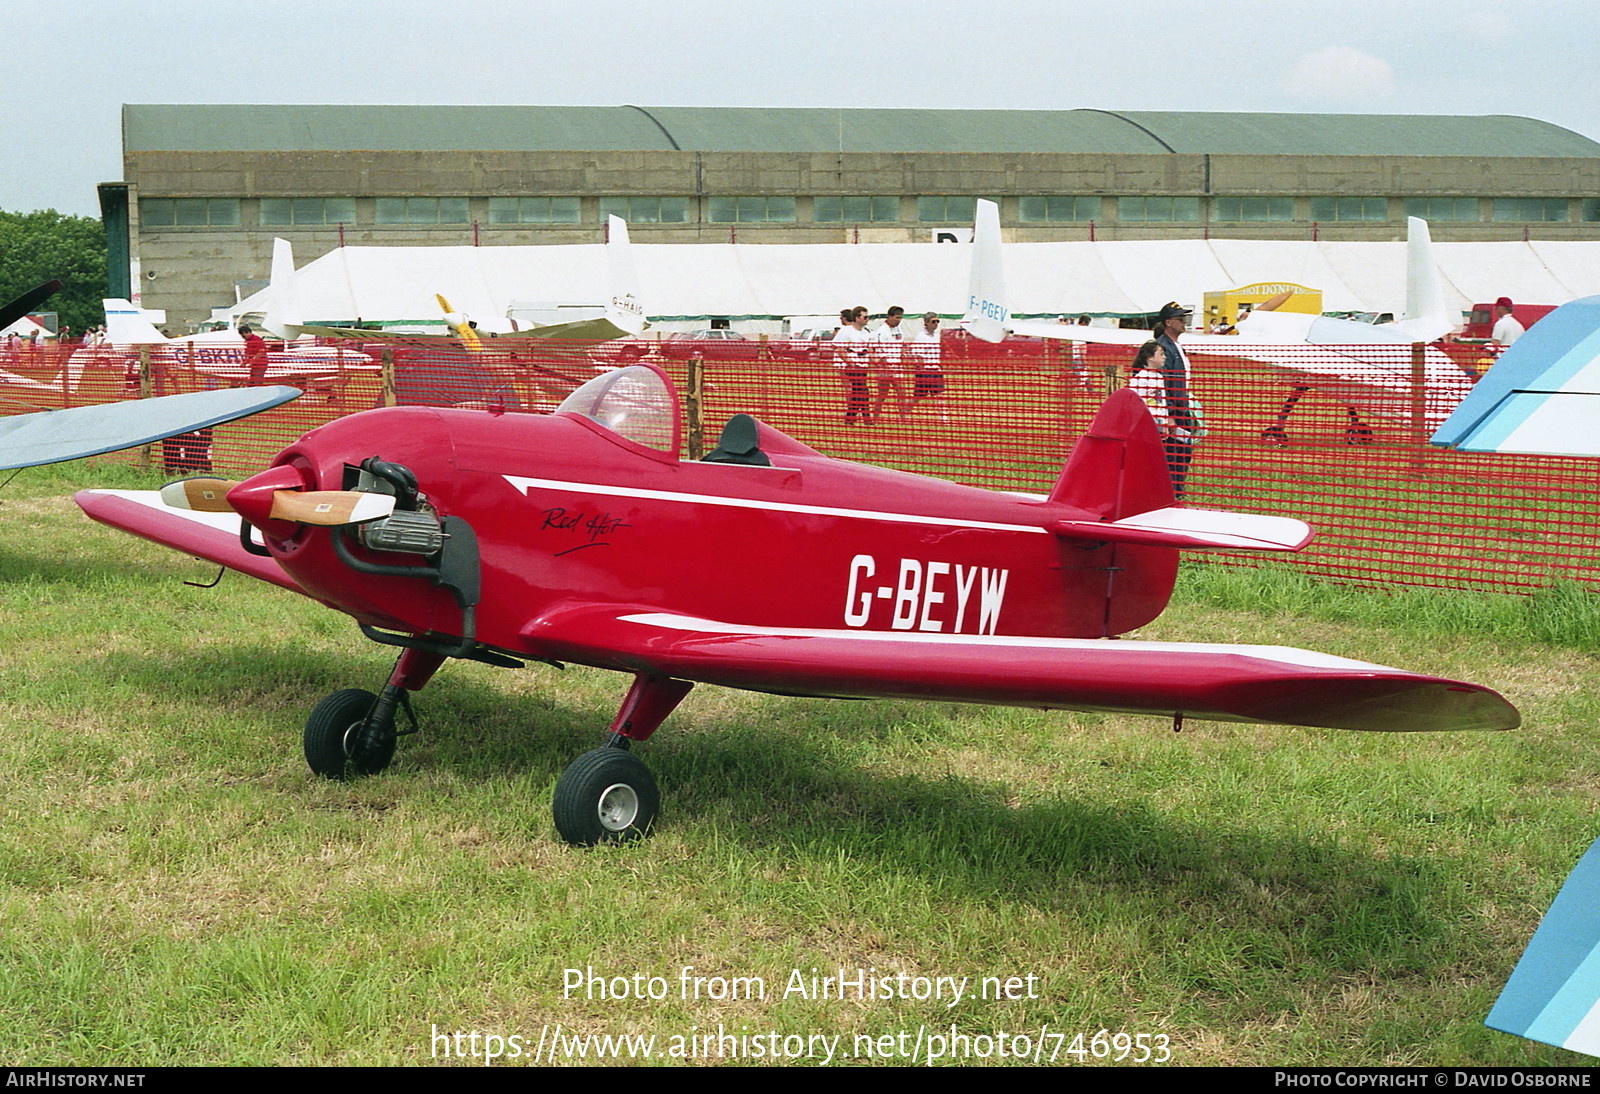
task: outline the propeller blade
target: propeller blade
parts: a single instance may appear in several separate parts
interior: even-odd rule
[[[1252,311],[1275,311],[1291,299],[1292,293],[1288,291],[1283,291],[1256,305]]]
[[[363,523],[389,516],[394,511],[395,497],[367,491],[319,491],[279,490],[274,492],[270,518],[322,526],[337,526]]]
[[[61,289],[62,283],[58,280],[52,280],[40,285],[12,301],[0,306],[0,329],[10,326],[14,322],[35,310],[39,304]]]
[[[212,477],[192,477],[167,484],[160,489],[161,502],[170,507],[201,512],[232,512],[231,506],[226,502],[226,493],[237,485],[237,481]]]

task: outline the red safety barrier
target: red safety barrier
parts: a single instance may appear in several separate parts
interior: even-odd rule
[[[1479,348],[1448,346],[1260,347],[1241,342],[1239,356],[1192,355],[1189,392],[1200,403],[1203,428],[1187,478],[1187,505],[1297,516],[1320,533],[1293,561],[1309,571],[1346,582],[1527,591],[1564,577],[1600,584],[1600,459],[1458,454],[1433,448],[1426,440],[1487,364]],[[936,361],[912,353],[843,363],[828,343],[753,342],[736,358],[722,345],[712,359],[659,358],[684,397],[686,458],[711,450],[727,417],[746,411],[825,453],[997,489],[1048,492],[1072,446],[1107,392],[1127,382],[1131,348],[1009,340],[996,346],[947,339]],[[259,469],[302,432],[344,414],[391,404],[463,406],[514,412],[549,412],[583,380],[645,352],[641,342],[585,344],[518,340],[481,350],[341,343],[272,350],[266,381],[295,384],[308,392],[302,399],[254,418],[161,444],[131,457],[180,473],[205,468],[236,475]],[[135,353],[24,347],[0,357],[0,412],[6,413],[246,383],[238,350],[180,346]]]

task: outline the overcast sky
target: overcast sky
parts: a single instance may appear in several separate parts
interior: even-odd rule
[[[1182,2],[867,2],[863,0],[695,0],[674,4],[625,0],[387,0],[382,4],[331,0],[66,0],[71,24],[35,10],[12,26],[0,86],[7,150],[0,162],[0,210],[50,209],[98,216],[95,183],[121,179],[119,116],[123,103],[335,103],[1203,110],[1524,115],[1600,139],[1600,4],[1592,0],[1540,0],[1517,9],[1470,0],[1416,0],[1397,13],[1391,0],[1287,1],[1238,7]]]

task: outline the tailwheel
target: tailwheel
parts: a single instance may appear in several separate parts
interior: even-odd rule
[[[581,846],[628,841],[647,834],[659,810],[659,792],[653,775],[645,765],[622,747],[606,746],[581,755],[566,768],[554,788],[553,819],[560,836],[570,844]]]
[[[303,746],[307,762],[314,773],[325,778],[340,780],[379,773],[390,765],[395,751],[396,739],[391,708],[388,719],[373,719],[378,697],[363,689],[346,689],[330,694],[314,707],[305,724]]]

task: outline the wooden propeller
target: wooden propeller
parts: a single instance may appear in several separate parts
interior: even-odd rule
[[[160,495],[163,503],[169,507],[202,512],[232,512],[226,501],[226,493],[237,485],[238,481],[212,477],[193,477],[167,484],[161,488]]]
[[[273,491],[270,518],[320,526],[336,526],[363,523],[389,516],[394,510],[395,500],[392,496],[366,491],[306,491],[284,489]],[[227,500],[227,493],[239,484],[233,480],[198,476],[171,483],[161,489],[162,502],[171,507],[201,512],[226,513],[234,510]]]

